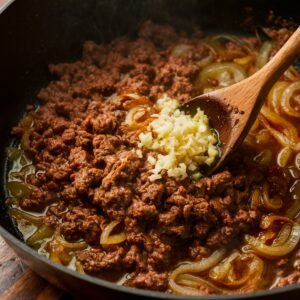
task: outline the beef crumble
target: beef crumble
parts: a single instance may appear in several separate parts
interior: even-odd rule
[[[44,221],[48,226],[59,227],[66,241],[72,242],[84,239],[91,247],[78,252],[77,259],[87,274],[99,274],[112,271],[129,272],[127,286],[163,291],[167,289],[168,274],[180,260],[199,260],[210,255],[218,247],[231,244],[243,234],[257,226],[261,215],[260,209],[250,207],[250,197],[253,184],[258,183],[245,174],[245,170],[227,169],[210,177],[203,178],[196,182],[189,179],[179,182],[165,176],[160,180],[150,183],[147,162],[131,150],[137,142],[137,133],[128,131],[124,123],[127,110],[121,94],[131,92],[148,97],[153,102],[165,93],[183,102],[195,96],[194,81],[201,67],[196,62],[207,55],[208,48],[197,39],[198,35],[189,37],[188,42],[194,49],[176,57],[171,52],[175,45],[187,39],[185,35],[178,34],[169,26],[159,26],[147,21],[141,28],[137,39],[120,38],[102,46],[88,40],[84,45],[82,60],[49,66],[50,72],[58,78],[37,94],[42,104],[34,114],[34,123],[27,131],[29,144],[25,151],[33,160],[39,175],[28,179],[36,188],[20,202],[20,207],[28,211],[42,211],[52,203],[60,203],[54,207],[48,207]],[[101,248],[99,240],[103,227],[113,220],[121,221],[127,240],[120,244]],[[21,124],[12,131],[23,139],[25,130]]]

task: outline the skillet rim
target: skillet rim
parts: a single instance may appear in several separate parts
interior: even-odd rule
[[[160,299],[176,299],[180,300],[193,299],[223,300],[248,299],[252,299],[261,298],[267,296],[279,295],[293,291],[300,291],[300,283],[288,285],[281,288],[276,288],[269,290],[264,290],[248,293],[240,294],[218,295],[188,296],[183,296],[172,294],[165,292],[154,291],[127,287],[102,279],[91,276],[87,274],[83,274],[53,262],[49,259],[41,255],[36,251],[28,246],[26,243],[21,241],[2,226],[0,224],[0,234],[6,242],[8,241],[13,244],[13,246],[24,252],[45,264],[56,271],[66,274],[71,278],[74,278],[102,288],[106,288],[114,291],[131,295]],[[0,9],[0,16],[12,3],[16,0],[4,0],[4,4]],[[9,245],[10,248],[14,249]]]

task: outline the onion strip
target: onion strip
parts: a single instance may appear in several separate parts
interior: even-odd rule
[[[177,283],[176,282],[178,276],[182,274],[191,273],[199,273],[207,270],[219,263],[223,258],[224,257],[226,252],[225,248],[221,248],[212,253],[208,258],[205,258],[198,262],[194,263],[190,263],[182,265],[177,268],[171,273],[169,281],[169,285],[172,291],[178,294],[185,295],[201,295],[204,293],[199,290],[183,287]]]
[[[63,238],[60,232],[60,231],[59,227],[55,232],[53,237],[54,241],[61,245],[67,251],[73,251],[82,250],[88,247],[87,243],[85,241],[73,242],[68,242],[64,239]]]
[[[262,229],[266,229],[272,226],[275,221],[278,221],[292,224],[293,222],[294,221],[289,218],[284,216],[274,215],[266,215],[268,216],[264,216],[261,221],[260,226]]]
[[[268,210],[275,211],[279,209],[283,206],[283,202],[280,196],[277,195],[271,198],[269,195],[269,187],[267,183],[263,185],[261,196],[262,203]]]
[[[120,222],[121,221],[113,221],[107,225],[104,229],[101,234],[100,240],[100,244],[103,246],[105,246],[113,244],[117,244],[121,243],[126,240],[126,235],[124,231],[121,231],[123,232],[117,234],[111,235],[111,233],[114,229]]]
[[[276,114],[280,114],[280,108],[281,98],[282,94],[285,89],[289,84],[288,82],[280,81],[279,81],[275,83],[268,95],[267,100],[268,106],[273,109]]]
[[[272,246],[268,246],[258,239],[253,237],[254,236],[247,235],[245,236],[246,240],[249,244],[242,248],[246,252],[255,252],[257,255],[268,258],[275,258],[284,256],[288,254],[294,250],[298,244],[300,239],[300,225],[296,223],[295,223],[291,229],[290,234],[284,243],[276,246],[270,245]]]
[[[281,107],[284,112],[288,115],[294,117],[300,117],[300,110],[296,110],[293,106],[292,108],[291,100],[293,99],[298,105],[299,107],[300,103],[300,99],[295,97],[293,98],[294,95],[297,91],[299,94],[300,90],[300,81],[296,82],[291,83],[284,91],[283,91],[281,99]]]
[[[36,216],[28,213],[16,208],[13,208],[9,209],[9,214],[15,218],[15,219],[20,220],[24,220],[31,223],[35,225],[42,225],[43,221],[43,217],[39,216]]]
[[[212,269],[211,269],[209,273],[209,277],[220,284],[224,285],[231,288],[238,288],[239,291],[248,291],[252,289],[256,288],[261,285],[257,282],[260,280],[264,270],[264,263],[260,258],[253,254],[241,254],[237,252],[233,252],[229,257]],[[233,264],[237,259],[239,263],[246,263],[246,268],[239,268],[243,269],[243,274],[239,279],[235,271]],[[250,260],[249,264],[246,262]]]

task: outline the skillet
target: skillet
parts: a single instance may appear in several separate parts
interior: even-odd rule
[[[51,78],[47,71],[47,64],[65,61],[72,61],[80,56],[82,43],[89,39],[98,42],[108,41],[120,35],[133,35],[138,27],[144,20],[151,19],[155,21],[168,23],[178,29],[187,30],[193,26],[199,26],[205,30],[218,30],[250,33],[258,25],[264,25],[270,9],[277,15],[292,17],[299,23],[299,14],[293,1],[265,0],[246,1],[192,0],[178,1],[172,0],[128,0],[88,0],[84,1],[76,0],[15,0],[11,4],[0,16],[0,88],[0,139],[1,143],[0,154],[1,178],[0,193],[0,233],[6,241],[15,251],[33,270],[52,283],[78,296],[91,299],[98,299],[102,297],[106,299],[113,299],[120,297],[133,299],[143,297],[170,299],[187,299],[183,297],[163,293],[126,288],[100,279],[80,274],[52,262],[42,257],[25,245],[13,222],[7,214],[4,202],[6,195],[5,187],[6,172],[8,164],[5,158],[5,147],[11,143],[10,128],[23,116],[25,104],[36,102],[35,96],[38,90],[48,82]],[[273,298],[291,297],[300,293],[300,284],[273,290],[241,295],[227,296],[205,296],[205,299],[244,299]]]

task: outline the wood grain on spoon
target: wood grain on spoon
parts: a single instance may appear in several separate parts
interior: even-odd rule
[[[196,97],[192,99],[183,105],[182,109],[190,113],[194,112],[197,107],[201,108],[206,114],[210,120],[212,127],[218,131],[221,144],[220,146],[221,154],[220,158],[211,171],[219,167],[236,147],[241,143],[247,134],[255,120],[266,97],[271,88],[284,72],[293,62],[300,52],[300,26],[289,39],[270,61],[265,66],[250,77],[231,86],[213,91]]]

